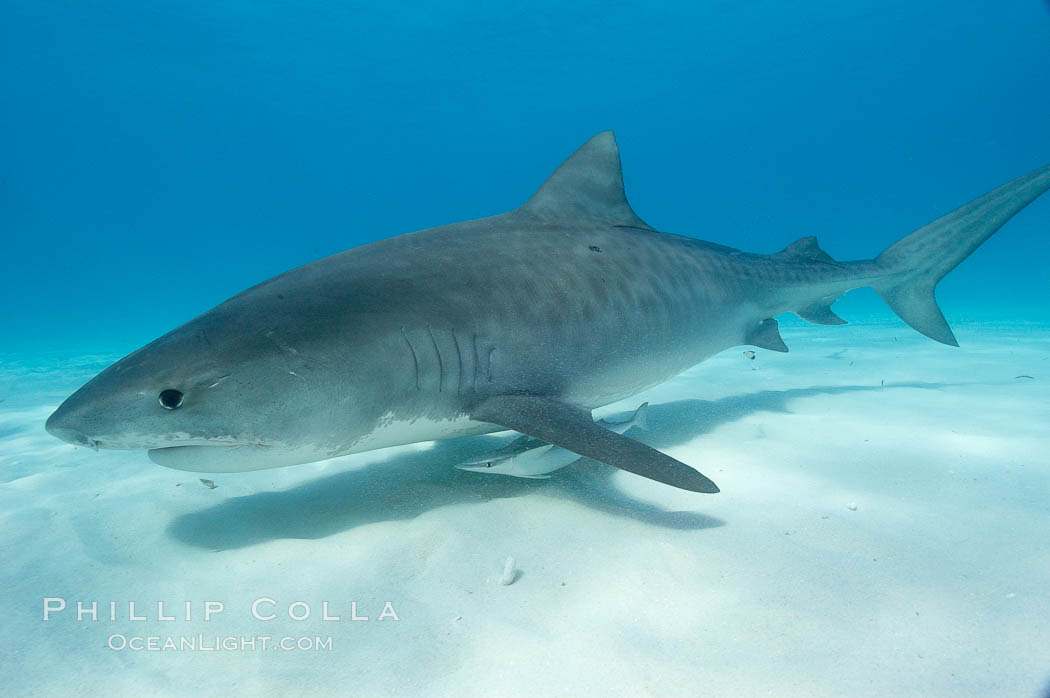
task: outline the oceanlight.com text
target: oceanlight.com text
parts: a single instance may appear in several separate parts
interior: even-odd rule
[[[117,633],[109,636],[107,640],[107,646],[109,650],[138,652],[145,651],[161,652],[166,651],[226,652],[263,651],[333,651],[332,636],[301,636],[297,637],[251,636],[206,636],[202,634],[187,636],[150,636],[126,635]]]

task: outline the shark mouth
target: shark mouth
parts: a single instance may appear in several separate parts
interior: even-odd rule
[[[182,471],[213,473],[222,472],[238,472],[263,469],[300,462],[288,460],[289,453],[265,445],[248,443],[232,444],[215,443],[203,445],[182,445],[148,449],[147,454],[151,461],[162,466]]]

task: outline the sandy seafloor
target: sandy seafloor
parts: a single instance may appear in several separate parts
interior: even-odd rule
[[[94,452],[61,443],[43,432],[44,419],[65,396],[116,356],[56,361],[5,355],[0,376],[0,618],[0,677],[3,695],[296,695],[718,695],[1025,696],[1045,693],[1050,665],[1050,327],[955,325],[962,349],[943,347],[901,326],[786,327],[790,355],[759,351],[753,362],[733,348],[656,389],[597,413],[609,416],[651,401],[649,434],[631,433],[710,474],[723,489],[717,496],[689,494],[587,461],[538,481],[461,472],[451,465],[506,439],[494,436],[404,447],[278,470],[211,476],[218,487],[209,489],[193,474],[160,468],[139,452]],[[331,651],[115,651],[106,647],[114,633],[132,637],[253,636],[332,637]],[[248,608],[261,596],[278,600],[276,621],[255,621]],[[100,601],[100,621],[75,621],[75,601]],[[194,620],[157,621],[157,600],[179,615],[190,600]],[[43,622],[42,598],[66,598],[70,608]],[[311,605],[311,619],[292,622],[284,612],[296,600]],[[498,582],[507,556],[514,556],[519,577],[508,587]],[[206,623],[200,619],[205,601],[223,601],[225,610]],[[128,621],[128,601],[134,601],[150,620]],[[388,599],[401,620],[375,619]],[[323,600],[342,621],[319,620]],[[348,621],[350,600],[369,621]],[[107,621],[110,600],[118,603],[118,621]]]

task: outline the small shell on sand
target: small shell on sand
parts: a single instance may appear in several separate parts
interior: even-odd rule
[[[857,503],[853,502],[851,502],[847,504],[847,508],[851,511],[855,511],[859,508],[858,507]]]
[[[499,583],[502,585],[509,585],[516,581],[518,575],[515,566],[515,559],[510,555],[505,562],[503,573]]]

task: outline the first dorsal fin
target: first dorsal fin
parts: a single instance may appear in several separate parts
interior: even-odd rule
[[[544,217],[564,219],[593,219],[604,220],[616,225],[649,228],[632,210],[625,197],[619,153],[612,131],[605,131],[594,136],[558,167],[543,185],[520,210]]]
[[[776,255],[778,257],[803,261],[837,263],[832,257],[819,247],[818,240],[814,235],[808,237],[804,237],[790,244]]]

